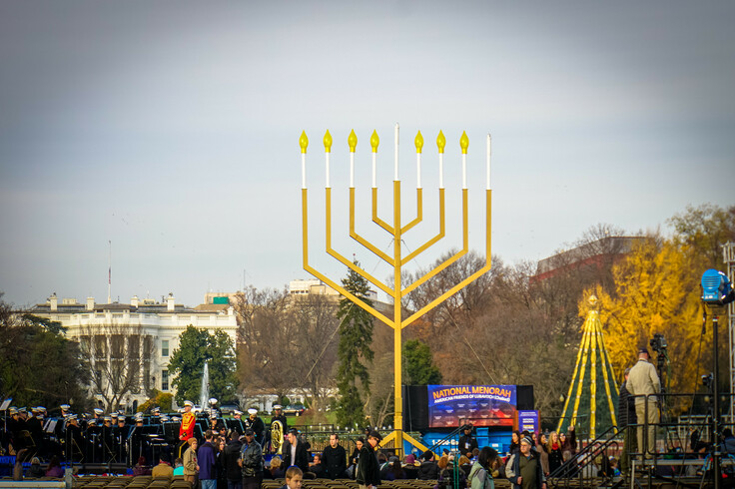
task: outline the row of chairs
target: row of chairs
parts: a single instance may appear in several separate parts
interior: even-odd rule
[[[133,477],[121,476],[107,476],[92,475],[75,478],[73,482],[73,489],[192,489],[191,484],[185,480],[183,476],[174,476],[172,480],[164,479],[155,479],[150,476],[137,476]]]

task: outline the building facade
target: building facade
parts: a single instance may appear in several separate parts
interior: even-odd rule
[[[173,393],[171,385],[172,377],[169,373],[168,364],[172,354],[178,348],[179,336],[190,325],[207,330],[211,333],[222,331],[227,333],[235,343],[237,339],[237,323],[234,307],[223,301],[210,301],[193,308],[176,303],[172,294],[160,302],[150,299],[139,299],[134,295],[129,304],[115,303],[99,304],[91,297],[83,304],[74,299],[58,299],[54,293],[46,302],[35,306],[30,313],[61,323],[68,338],[79,342],[82,353],[88,360],[91,370],[90,392],[99,403],[109,410],[119,407],[135,410],[139,404],[148,399],[149,392],[153,389]]]

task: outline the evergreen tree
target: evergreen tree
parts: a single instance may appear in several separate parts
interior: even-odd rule
[[[340,305],[337,314],[340,324],[339,330],[340,338],[338,350],[339,366],[337,376],[337,384],[340,396],[337,406],[337,423],[344,426],[362,426],[365,422],[364,408],[359,386],[369,395],[370,389],[370,378],[365,362],[372,362],[374,354],[371,348],[373,329],[373,316],[344,297],[340,301]],[[345,289],[372,306],[372,301],[368,298],[369,288],[368,281],[350,269],[346,278],[342,280],[342,284]],[[355,265],[360,266],[356,260]]]
[[[176,388],[176,401],[180,406],[186,399],[195,401],[199,399],[201,392],[201,384],[205,361],[209,363],[209,386],[210,396],[225,402],[234,398],[237,384],[234,343],[227,333],[220,331],[211,334],[205,329],[198,329],[190,325],[179,337],[179,348],[173,352],[169,365],[169,372],[175,377],[171,385]]]
[[[411,385],[421,385],[440,384],[442,380],[442,376],[440,371],[434,363],[431,351],[428,345],[416,339],[404,342],[402,355],[403,361],[404,384]]]

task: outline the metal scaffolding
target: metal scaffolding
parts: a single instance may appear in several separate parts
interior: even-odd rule
[[[730,370],[730,392],[735,394],[735,302],[728,304],[729,348]],[[723,259],[727,269],[727,274],[731,283],[735,283],[735,243],[729,242],[723,246]],[[729,405],[730,422],[735,424],[735,397],[730,396],[730,407]]]

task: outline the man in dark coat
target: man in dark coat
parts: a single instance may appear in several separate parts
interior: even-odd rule
[[[263,446],[265,439],[265,425],[262,419],[258,415],[257,417],[258,411],[256,408],[249,408],[248,411],[249,417],[243,422],[245,429],[250,429],[254,431],[255,437],[255,441],[257,441],[259,445]]]
[[[259,443],[255,440],[255,434],[252,429],[246,428],[244,436],[245,440],[241,448],[241,459],[243,483],[243,489],[260,489],[263,478],[263,459],[262,448]]]
[[[372,431],[368,436],[368,443],[363,446],[360,453],[356,475],[356,481],[361,489],[372,489],[380,485],[381,481],[380,476],[380,469],[375,450],[381,438],[380,434],[376,431]]]
[[[624,431],[624,441],[623,450],[620,457],[620,469],[623,474],[627,474],[630,469],[630,453],[637,451],[637,442],[633,427],[637,422],[634,399],[630,395],[627,386],[630,368],[625,369],[625,380],[619,389],[618,422],[618,428],[622,430],[626,427],[630,427]]]
[[[239,440],[239,433],[234,430],[231,433],[229,442],[226,446],[223,453],[224,459],[224,466],[228,489],[242,489],[242,484],[243,480],[242,471],[239,462],[241,455],[242,444]]]
[[[339,436],[333,432],[330,436],[329,444],[323,451],[323,458],[322,463],[325,473],[325,477],[333,480],[336,479],[345,477],[345,472],[347,467],[346,462],[346,452],[344,448],[339,445]]]
[[[298,431],[295,429],[290,429],[282,450],[284,466],[287,468],[291,466],[298,466],[304,474],[308,471],[309,465],[308,454],[305,446],[302,441],[298,439]]]
[[[458,446],[460,454],[465,455],[471,459],[473,450],[479,446],[476,440],[472,435],[472,428],[473,428],[471,424],[466,424],[463,428],[463,435],[459,439],[459,444]]]
[[[420,456],[421,463],[418,469],[418,480],[437,480],[439,475],[439,471],[437,463],[433,460],[434,456],[433,451],[427,450]]]

